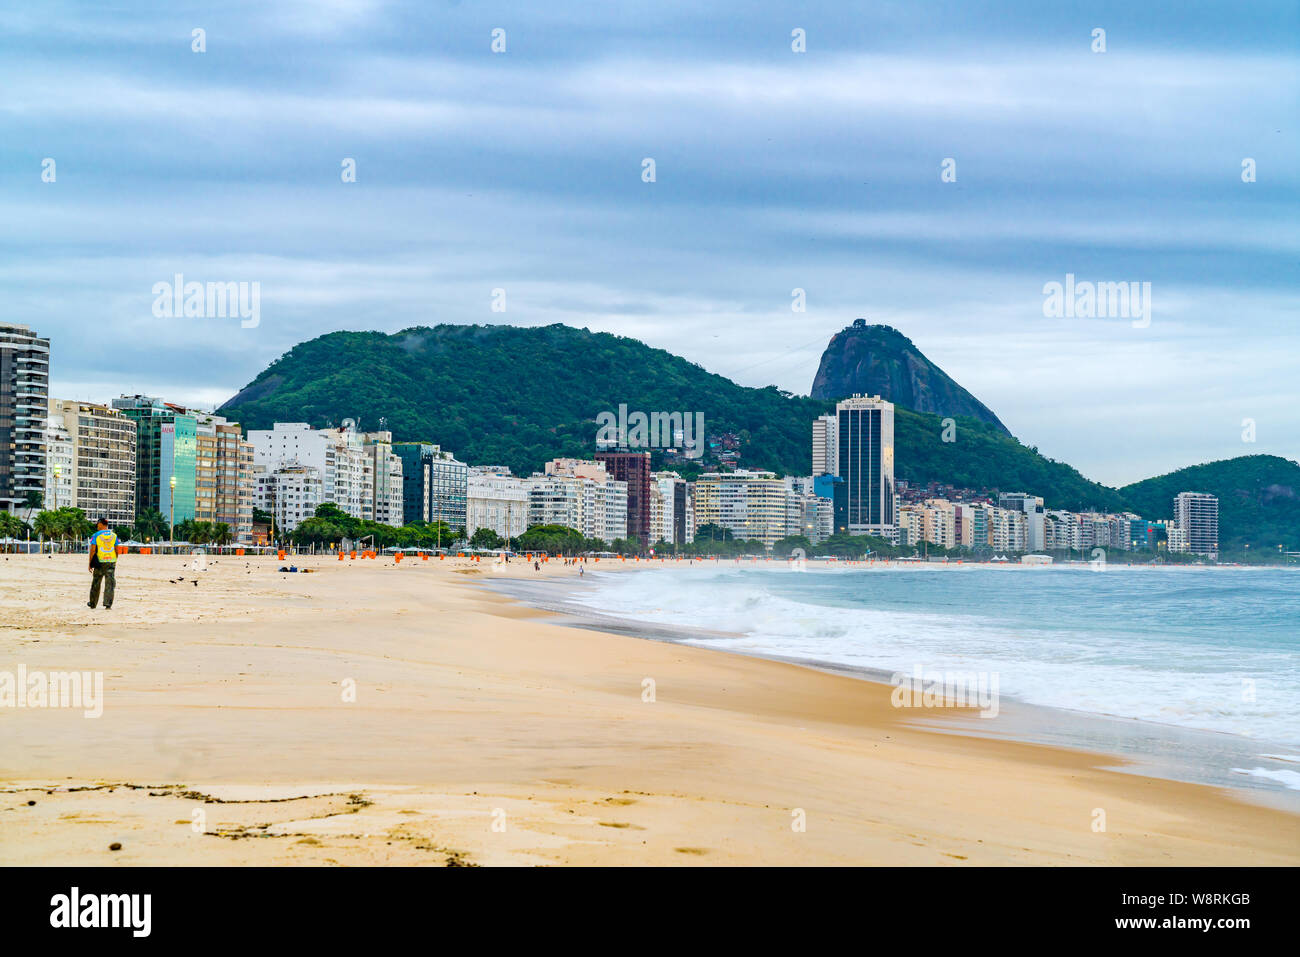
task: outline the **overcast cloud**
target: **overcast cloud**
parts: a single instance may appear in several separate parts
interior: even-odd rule
[[[50,3],[0,11],[0,316],[51,336],[53,394],[104,401],[125,390],[215,406],[295,343],[330,331],[455,322],[563,323],[634,336],[745,383],[807,394],[826,339],[859,315],[895,326],[1000,416],[1018,437],[1100,481],[1117,485],[1201,461],[1263,451],[1300,458],[1299,9],[1295,3],[1082,3],[1051,11],[1036,3],[459,3]],[[261,322],[154,318],[152,287],[179,272],[189,280],[261,282]],[[1043,318],[1043,285],[1069,273],[1082,280],[1151,282],[1153,321]],[[356,159],[357,183],[341,182],[342,159]],[[792,29],[807,31],[807,53],[791,52]],[[506,289],[507,312],[490,311],[492,289]],[[791,312],[793,288],[807,290],[807,312]],[[193,28],[206,29],[206,53],[191,52]],[[506,53],[491,52],[492,29],[506,30]],[[1256,420],[1258,442],[1242,442],[1244,418]],[[657,182],[642,182],[643,158],[655,159]],[[1106,53],[1091,51],[1095,27],[1106,29]],[[940,182],[940,166],[954,158],[957,182]],[[43,159],[56,160],[57,181],[42,182]],[[1243,159],[1256,161],[1257,182],[1242,182]]]

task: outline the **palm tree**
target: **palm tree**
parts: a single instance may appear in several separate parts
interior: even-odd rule
[[[233,537],[232,531],[230,525],[224,522],[217,522],[212,527],[211,540],[218,545],[225,545],[230,543]]]
[[[194,544],[204,544],[210,542],[213,537],[213,530],[212,523],[204,521],[195,521],[191,523],[186,540]]]
[[[41,538],[56,539],[60,534],[60,522],[57,512],[45,510],[37,514],[32,524],[34,532]]]
[[[56,512],[62,539],[82,540],[89,537],[94,532],[94,527],[87,519],[82,509],[73,507],[60,507]]]
[[[39,509],[43,507],[43,502],[44,496],[43,492],[32,490],[28,490],[24,496],[23,507],[26,512],[26,521],[31,521],[33,514]]]
[[[15,514],[11,512],[0,512],[0,538],[20,538],[28,530],[28,526]]]
[[[160,541],[166,539],[168,532],[168,527],[166,519],[157,508],[145,508],[137,514],[134,527],[134,534],[137,539],[144,541]]]

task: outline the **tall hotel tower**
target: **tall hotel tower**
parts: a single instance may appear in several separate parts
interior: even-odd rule
[[[896,540],[897,534],[895,507],[894,452],[894,404],[881,398],[856,395],[837,403],[835,432],[837,445],[836,474],[844,481],[835,488],[834,511],[835,531],[858,535],[869,535]]]

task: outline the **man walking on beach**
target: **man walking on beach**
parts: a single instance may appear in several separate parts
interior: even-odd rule
[[[97,523],[97,530],[90,539],[89,556],[89,568],[92,574],[92,581],[88,607],[95,608],[99,598],[102,583],[104,610],[111,609],[115,591],[115,570],[117,554],[117,535],[110,529],[106,518],[100,518]]]

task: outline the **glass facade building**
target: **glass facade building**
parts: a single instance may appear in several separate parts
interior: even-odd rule
[[[894,405],[880,398],[856,395],[838,403],[836,411],[837,474],[844,484],[835,490],[835,531],[857,535],[870,535],[895,540],[897,536],[894,473]]]
[[[113,407],[136,423],[136,513],[149,508],[157,509],[166,520],[177,524],[195,518],[198,427],[196,417],[179,407],[149,396],[123,396],[113,401]],[[171,480],[176,479],[173,493]]]

